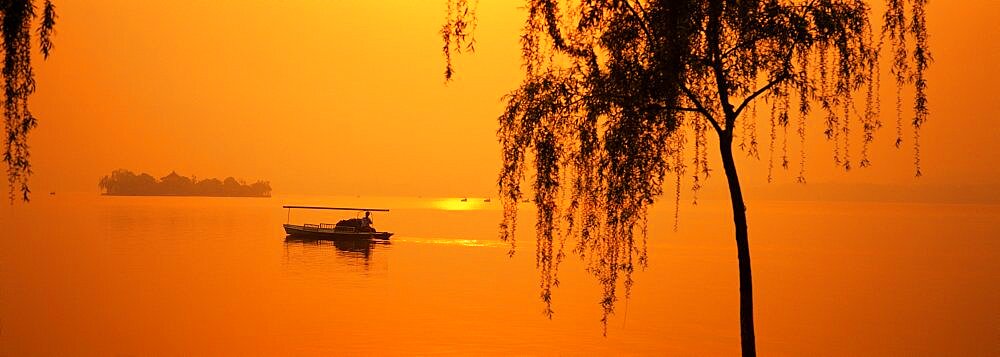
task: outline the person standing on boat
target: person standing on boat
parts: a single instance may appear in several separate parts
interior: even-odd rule
[[[362,225],[363,229],[370,231],[375,231],[372,227],[373,222],[370,216],[370,212],[369,211],[365,211],[365,216],[362,220]]]

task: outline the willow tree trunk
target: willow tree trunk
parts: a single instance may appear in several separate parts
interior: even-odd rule
[[[748,238],[748,229],[745,206],[733,155],[732,144],[733,136],[731,131],[725,131],[719,134],[721,155],[730,193],[733,214],[739,271],[741,344],[743,357],[756,356],[754,325],[752,280],[750,254]]]

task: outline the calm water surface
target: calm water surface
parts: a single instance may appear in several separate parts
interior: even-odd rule
[[[36,195],[31,204],[0,207],[0,355],[407,355],[411,354],[502,355],[737,355],[739,346],[735,249],[725,202],[707,202],[683,209],[680,232],[672,232],[672,209],[654,210],[650,225],[650,267],[637,274],[632,298],[621,302],[604,338],[600,325],[600,288],[573,257],[560,266],[562,285],[556,290],[553,320],[543,317],[535,268],[531,209],[523,210],[518,255],[506,257],[507,245],[495,239],[500,214],[495,203],[460,202],[456,199],[276,197],[268,199],[150,197],[59,196]],[[1000,207],[993,205],[944,205],[868,203],[751,202],[750,215],[759,350],[762,355],[1000,355]],[[391,213],[375,215],[376,227],[396,232],[390,244],[340,244],[285,239],[281,226],[289,218],[294,222],[335,222],[334,216],[282,210],[281,204],[369,205],[393,208]]]

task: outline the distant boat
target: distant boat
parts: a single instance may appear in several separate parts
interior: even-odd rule
[[[327,240],[347,240],[370,239],[387,240],[394,234],[391,232],[380,232],[371,226],[365,226],[362,219],[355,218],[342,220],[335,224],[326,223],[294,225],[289,223],[283,224],[283,228],[288,236],[293,236],[303,238]],[[289,220],[291,209],[311,209],[334,210],[358,211],[371,212],[388,212],[388,209],[363,208],[349,208],[306,206],[286,206],[282,207],[289,210]]]
[[[53,191],[48,194],[52,195],[55,195],[57,193]]]
[[[484,202],[488,203],[492,201],[491,200],[490,198],[486,198],[485,200],[484,198]]]
[[[468,198],[463,198],[459,201],[463,202],[467,202],[468,200]]]

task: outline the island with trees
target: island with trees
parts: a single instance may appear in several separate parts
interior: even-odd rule
[[[271,197],[271,188],[268,181],[260,181],[250,184],[232,177],[228,177],[223,180],[214,178],[198,180],[195,176],[189,178],[173,172],[159,179],[146,173],[136,174],[128,170],[120,169],[102,177],[98,185],[103,195],[122,196],[201,196],[224,197]]]

